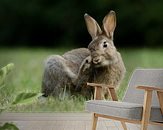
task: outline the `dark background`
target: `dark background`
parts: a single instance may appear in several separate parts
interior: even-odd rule
[[[62,47],[66,46],[81,47],[86,47],[91,39],[87,31],[83,17],[84,13],[87,13],[97,20],[100,25],[104,17],[110,10],[114,10],[117,15],[117,27],[115,31],[115,42],[116,46],[121,47],[163,47],[163,0],[97,0],[57,0],[0,0],[0,46],[11,47],[17,47],[21,46],[30,47]]]

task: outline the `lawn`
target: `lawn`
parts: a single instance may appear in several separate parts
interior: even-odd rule
[[[0,49],[0,67],[2,67],[11,62],[15,64],[15,68],[6,81],[7,82],[6,86],[2,89],[0,91],[0,107],[1,107],[9,103],[14,99],[15,95],[21,92],[40,92],[41,88],[41,82],[43,71],[43,62],[46,58],[48,56],[52,54],[62,54],[68,49],[39,49],[17,48],[15,49]],[[120,49],[121,54],[124,60],[124,61],[127,71],[125,78],[119,90],[118,91],[118,96],[121,100],[123,96],[127,86],[127,83],[132,72],[135,68],[163,68],[163,53],[162,49]],[[45,100],[43,99],[36,101],[32,104],[30,104],[13,108],[8,111],[29,112],[46,112],[53,111],[57,112],[70,111],[84,111],[84,104],[85,98],[84,98],[80,96],[76,97],[77,96],[67,96],[63,93],[59,99],[54,99],[53,97],[49,97],[49,98]]]

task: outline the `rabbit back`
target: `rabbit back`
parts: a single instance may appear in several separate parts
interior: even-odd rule
[[[53,55],[47,58],[47,59],[45,62],[45,66],[42,83],[42,91],[44,94],[44,96],[48,96],[50,95],[57,96],[61,93],[65,86],[69,88],[70,91],[73,91],[75,86],[74,81],[76,81],[77,76],[80,65],[85,58],[89,55],[90,55],[89,50],[85,48],[78,48],[80,49],[75,49],[67,52],[61,56],[59,55]]]
[[[79,49],[74,49],[65,53],[63,56],[63,58],[69,62],[69,64],[73,65],[69,68],[73,71],[74,71],[75,74],[77,74],[80,66],[84,59],[90,55],[90,51],[86,48],[77,48]]]

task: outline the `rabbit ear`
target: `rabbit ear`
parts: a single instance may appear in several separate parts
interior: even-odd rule
[[[87,14],[84,15],[84,16],[87,28],[88,31],[92,38],[93,39],[98,35],[102,33],[100,26],[98,24],[92,17]]]
[[[116,25],[116,13],[113,11],[111,11],[104,17],[103,22],[103,27],[104,31],[109,38],[113,39],[113,35]]]

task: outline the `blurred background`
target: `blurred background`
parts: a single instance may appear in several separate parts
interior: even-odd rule
[[[100,25],[104,17],[110,10],[114,10],[117,14],[117,27],[115,33],[115,43],[117,47],[158,47],[163,46],[163,1],[161,0],[124,0],[126,1],[118,0],[81,0],[40,0],[0,0],[0,46],[17,47],[17,46],[36,47],[59,47],[67,45],[74,47],[86,47],[91,39],[87,31],[83,17],[84,13],[87,13],[97,20]]]

